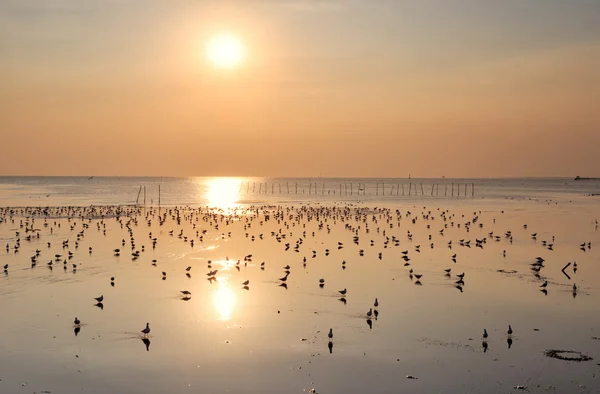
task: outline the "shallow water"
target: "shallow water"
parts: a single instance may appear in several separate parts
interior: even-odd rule
[[[597,312],[600,277],[599,231],[594,222],[600,215],[597,200],[588,200],[550,204],[537,201],[429,201],[418,204],[387,203],[388,211],[378,211],[364,204],[349,206],[347,215],[340,211],[344,206],[290,205],[219,215],[220,211],[165,208],[130,209],[130,216],[70,220],[56,209],[50,210],[46,228],[43,217],[36,217],[32,227],[40,231],[25,233],[30,213],[2,214],[0,266],[10,265],[0,277],[0,393],[62,392],[184,393],[188,392],[289,393],[314,390],[319,393],[400,392],[486,393],[515,391],[518,384],[533,392],[598,393],[600,365],[600,317]],[[543,352],[548,349],[580,350],[595,360],[580,363],[547,358]],[[369,328],[366,313],[377,296],[379,316]],[[539,255],[547,260],[537,279],[529,267]],[[279,286],[287,264],[291,266],[286,289]],[[140,332],[148,321],[152,330],[145,344]],[[461,291],[455,287],[456,273],[466,273]],[[132,249],[126,224],[129,220],[136,246]],[[208,282],[206,273],[217,268],[216,282]],[[482,345],[483,328],[489,332],[487,352]],[[31,268],[31,258],[38,248],[41,252],[36,266]],[[74,332],[73,317],[83,321],[77,336]],[[332,328],[335,335],[330,353],[327,332]],[[179,290],[190,290],[192,298],[184,302]],[[514,331],[510,348],[506,331],[510,323]],[[104,296],[103,309],[96,307],[94,297]],[[65,270],[62,265],[69,250],[74,253]],[[408,270],[423,275],[419,286]],[[341,302],[338,290],[347,289],[346,303]],[[544,279],[548,281],[547,296],[539,290]],[[561,268],[576,260],[578,272],[571,266],[562,273]],[[553,242],[553,251],[542,246],[542,240]],[[471,240],[470,247],[460,246],[459,239]],[[475,247],[475,240],[485,238],[483,248]],[[133,261],[131,251],[140,250],[140,257]],[[497,242],[487,234],[492,231],[501,237]],[[400,258],[408,250],[409,266]],[[591,248],[579,249],[582,242],[591,242]],[[21,241],[18,253],[13,252],[18,237]],[[445,276],[444,268],[452,268],[452,277]],[[153,250],[149,233],[158,240]],[[399,239],[397,247],[385,237]],[[250,280],[247,291],[240,283]],[[294,247],[299,239],[303,241],[296,252]],[[512,242],[504,233],[512,230]],[[579,286],[574,298],[572,284]],[[83,234],[75,248],[77,233]],[[180,230],[189,240],[178,237]]]

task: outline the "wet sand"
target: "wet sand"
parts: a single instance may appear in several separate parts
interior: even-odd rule
[[[600,207],[590,202],[548,204],[534,200],[501,203],[428,201],[426,206],[396,203],[380,208],[362,205],[286,205],[235,210],[123,207],[118,219],[108,208],[74,213],[53,207],[44,214],[32,208],[0,214],[0,267],[9,266],[0,276],[0,393],[104,393],[108,392],[147,393],[288,393],[313,391],[319,393],[433,393],[503,393],[523,391],[585,393],[598,392],[600,365],[600,316],[598,312],[600,281],[599,231],[594,222],[600,215]],[[594,359],[581,362],[560,360],[546,356],[548,349],[574,350]],[[537,256],[545,259],[538,278],[532,268]],[[366,316],[378,298],[377,316]],[[141,332],[148,321],[152,330],[146,339]],[[213,281],[207,279],[210,270],[218,270]],[[288,265],[287,289],[281,286]],[[98,296],[103,295],[102,309],[95,305]],[[482,335],[485,328],[489,334],[484,347]],[[347,289],[344,303],[338,290]],[[464,273],[464,283],[457,283],[459,273]],[[186,301],[181,290],[192,292]],[[331,347],[327,333],[333,328]],[[545,294],[539,286],[548,281]],[[542,243],[553,243],[552,251]],[[515,333],[506,334],[510,324]],[[72,324],[76,316],[82,325]],[[407,250],[408,262],[401,258]]]

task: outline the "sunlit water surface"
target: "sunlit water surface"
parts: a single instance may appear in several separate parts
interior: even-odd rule
[[[529,200],[461,201],[447,200],[379,202],[388,211],[376,211],[373,205],[358,202],[299,205],[246,210],[215,192],[218,209],[128,208],[129,215],[69,219],[52,208],[48,217],[4,211],[0,225],[0,267],[9,266],[0,276],[0,393],[108,393],[299,393],[314,390],[318,393],[466,393],[517,392],[522,385],[530,392],[585,393],[598,392],[600,365],[600,298],[600,233],[594,221],[600,218],[598,200],[591,197],[552,202]],[[578,350],[595,359],[584,362],[561,361],[544,356],[547,349]],[[538,255],[546,260],[538,278],[530,268]],[[366,313],[378,298],[378,316],[369,322]],[[286,289],[280,286],[286,264],[290,266]],[[152,330],[146,341],[140,331],[148,321]],[[457,274],[465,272],[463,289],[456,288]],[[489,332],[486,351],[481,340],[484,328]],[[30,263],[38,248],[41,252],[35,267]],[[190,290],[192,297],[184,301],[180,290]],[[104,295],[103,308],[94,306],[99,295]],[[423,275],[419,286],[409,272]],[[562,272],[566,263],[577,261],[577,272],[572,265]],[[332,328],[334,337],[330,348],[327,332]],[[210,270],[218,270],[213,281],[207,279]],[[405,266],[402,251],[408,251],[409,265]],[[337,291],[347,288],[345,303]],[[543,240],[553,244],[553,251],[541,245]],[[82,321],[80,328],[73,325],[75,316]],[[548,280],[547,295],[539,289]],[[127,222],[136,245],[132,248]],[[483,249],[474,245],[485,237]],[[460,245],[459,240],[470,241],[470,247]],[[508,324],[515,330],[509,341]],[[27,222],[37,231],[26,232]]]

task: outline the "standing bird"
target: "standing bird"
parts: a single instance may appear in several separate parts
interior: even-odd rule
[[[76,316],[74,320],[74,325],[77,326],[79,326],[81,322],[80,321]]]
[[[347,290],[345,287],[343,290],[337,291],[343,296],[345,296],[347,292]]]
[[[141,330],[141,334],[142,333],[147,336],[150,332],[151,330],[149,326],[149,323],[147,323],[145,329]]]
[[[539,286],[542,288],[546,288],[548,284],[548,283],[547,281],[543,281],[545,282],[541,285]]]
[[[376,298],[374,303],[374,307],[377,308],[379,305],[378,299]]]
[[[507,333],[509,336],[513,334],[513,331],[511,325],[510,326],[509,324]]]
[[[103,300],[104,298],[102,294],[100,297],[95,298],[95,300],[99,303],[101,303]]]
[[[370,308],[368,312],[366,314],[369,319],[372,315],[372,308]]]
[[[483,338],[484,340],[488,338],[488,334],[486,330],[487,329],[484,329],[483,336]]]
[[[333,332],[331,327],[328,334],[328,337],[330,341],[333,339]]]

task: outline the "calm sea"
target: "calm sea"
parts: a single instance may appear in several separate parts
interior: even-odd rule
[[[239,204],[270,204],[306,202],[332,203],[342,201],[371,203],[433,199],[495,201],[499,199],[533,199],[559,201],[583,199],[589,200],[592,195],[600,192],[600,180],[575,180],[571,178],[474,179],[428,179],[326,178],[238,178],[234,177],[218,178],[203,177],[191,178],[130,177],[0,177],[0,206],[130,205],[137,204],[158,205],[160,188],[160,204],[166,206],[178,205],[227,207]]]

